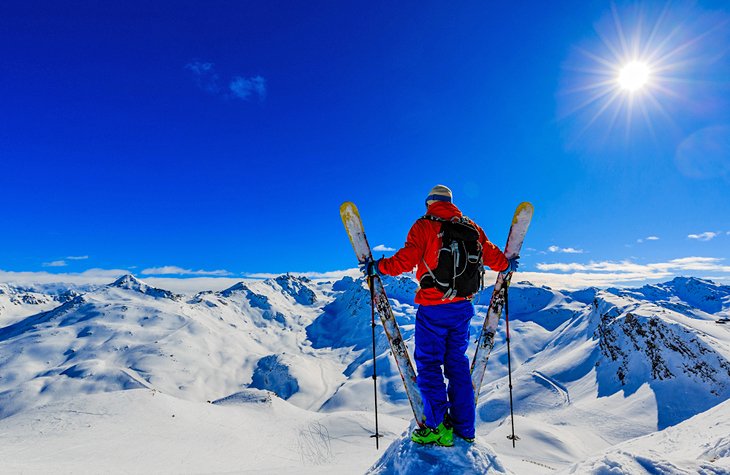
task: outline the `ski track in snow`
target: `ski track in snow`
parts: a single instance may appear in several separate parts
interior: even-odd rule
[[[553,379],[545,375],[539,371],[532,371],[532,375],[539,380],[544,382],[551,388],[556,392],[561,395],[563,399],[565,404],[570,404],[570,397],[568,389],[564,386]]]
[[[483,385],[478,410],[478,445],[451,449],[413,447],[404,431],[412,417],[398,372],[378,325],[378,397],[383,450],[376,452],[370,434],[374,433],[369,299],[360,280],[346,278],[336,283],[318,283],[286,275],[273,280],[244,282],[224,291],[178,296],[127,277],[110,286],[84,289],[83,298],[59,311],[37,316],[61,306],[61,289],[52,295],[0,284],[0,331],[22,321],[0,343],[0,473],[152,472],[157,473],[362,473],[369,469],[376,473],[422,473],[436,462],[434,472],[517,473],[730,473],[730,336],[730,326],[714,323],[730,311],[730,288],[695,279],[680,279],[638,289],[592,289],[563,293],[525,283],[512,284],[510,297],[516,434],[521,437],[514,449],[506,438],[510,431],[504,328],[501,321]],[[412,353],[415,310],[412,297],[416,284],[408,279],[386,279],[384,283],[408,347]],[[262,391],[246,389],[262,357],[272,362],[272,372],[259,375],[270,388],[299,388],[285,401]],[[666,429],[656,432],[666,414],[679,414]],[[236,393],[229,402],[207,403]],[[481,302],[489,299],[490,289],[484,289]]]

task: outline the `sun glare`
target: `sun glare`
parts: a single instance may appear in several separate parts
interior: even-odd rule
[[[623,89],[632,92],[638,91],[648,83],[650,76],[650,69],[645,63],[638,61],[632,61],[624,66],[620,71],[618,78],[619,86]]]
[[[638,137],[642,130],[655,136],[655,126],[668,126],[674,131],[677,119],[671,111],[692,97],[693,87],[718,58],[726,54],[723,49],[728,22],[714,15],[701,15],[702,11],[692,3],[672,2],[653,5],[638,2],[634,5],[620,8],[614,4],[595,26],[595,38],[575,46],[575,54],[564,67],[569,71],[563,93],[561,116],[572,120],[577,125],[574,143],[585,133],[591,137],[590,143],[605,144],[619,129],[625,132],[625,137]],[[603,136],[603,141],[594,139]]]

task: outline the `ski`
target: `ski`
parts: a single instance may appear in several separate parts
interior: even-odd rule
[[[371,280],[375,308],[379,316],[405,387],[406,392],[417,423],[420,427],[425,427],[425,418],[422,399],[417,384],[415,371],[405,343],[402,337],[381,280],[378,276],[374,276]],[[353,202],[345,202],[340,207],[340,214],[359,263],[365,262],[368,258],[372,259],[372,253],[366,237],[358,209]]]
[[[511,272],[505,276],[498,274],[482,330],[477,340],[476,350],[471,365],[471,376],[475,394],[475,405],[478,401],[479,395],[489,356],[494,345],[494,339],[505,303],[507,290],[510,284],[512,274]],[[504,254],[509,259],[519,255],[523,241],[532,218],[534,209],[532,204],[528,202],[522,202],[516,209],[512,222]]]

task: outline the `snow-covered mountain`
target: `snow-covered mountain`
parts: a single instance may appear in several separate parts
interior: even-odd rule
[[[73,290],[68,290],[55,294],[45,293],[36,289],[16,286],[8,284],[0,283],[0,327],[10,325],[18,320],[30,315],[51,309],[79,294]]]
[[[223,291],[182,295],[152,287],[128,274],[104,287],[46,293],[0,284],[0,435],[17,438],[14,444],[0,444],[0,461],[15,471],[46,471],[60,460],[48,458],[48,464],[24,465],[16,454],[21,440],[33,440],[32,421],[49,417],[49,407],[60,414],[59,436],[84,439],[93,458],[103,446],[75,432],[86,404],[130,430],[145,430],[119,421],[129,412],[158,421],[161,407],[186,408],[189,414],[224,421],[228,410],[233,421],[269,417],[272,427],[256,425],[265,442],[257,441],[258,450],[275,458],[278,431],[296,431],[299,457],[260,464],[268,471],[281,472],[317,465],[317,473],[372,469],[373,473],[415,469],[435,451],[415,451],[398,434],[406,429],[411,416],[404,389],[380,326],[376,328],[379,409],[385,441],[396,441],[376,464],[377,453],[360,448],[372,444],[372,365],[369,293],[361,279],[344,278],[336,282],[316,282],[286,274],[270,280],[241,282]],[[504,326],[500,326],[478,405],[478,436],[484,448],[465,458],[451,457],[443,463],[459,464],[468,459],[492,465],[494,473],[545,473],[556,469],[596,471],[603,459],[621,463],[613,447],[641,440],[636,459],[646,456],[668,431],[675,437],[694,437],[690,446],[728,441],[704,439],[692,430],[709,410],[720,424],[730,424],[730,326],[730,287],[698,279],[677,278],[669,282],[635,289],[588,289],[566,293],[524,282],[511,285],[510,305],[516,431],[521,438],[515,450],[506,438],[509,414]],[[412,350],[416,308],[413,302],[416,283],[406,277],[384,281],[403,335]],[[472,335],[478,335],[491,288],[474,299],[480,314],[472,323]],[[222,424],[220,441],[236,436],[244,428]],[[728,464],[730,452],[718,447],[710,464]],[[218,460],[215,471],[240,470],[241,459],[232,457],[230,466]],[[153,471],[180,471],[160,468],[158,457],[151,455],[146,466]],[[678,459],[670,463],[685,471],[697,467]],[[89,467],[65,459],[69,472]],[[162,396],[163,406],[155,403],[140,393]],[[174,447],[158,453],[173,458]],[[150,411],[134,408],[137,403],[150,405]],[[120,436],[111,427],[106,439]],[[403,465],[403,457],[415,458],[412,464]],[[194,463],[194,472],[207,471]],[[43,422],[44,431],[56,429]]]

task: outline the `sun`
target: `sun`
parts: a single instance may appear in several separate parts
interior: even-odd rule
[[[565,84],[561,93],[561,118],[570,119],[577,127],[573,140],[574,144],[585,135],[585,142],[602,146],[616,137],[619,130],[623,131],[626,139],[640,139],[643,132],[650,134],[656,139],[659,126],[665,130],[678,130],[677,123],[684,118],[673,112],[688,104],[694,90],[701,82],[702,71],[708,71],[716,60],[710,58],[719,57],[722,45],[726,45],[727,22],[720,21],[720,17],[700,16],[695,6],[678,2],[663,2],[652,5],[636,4],[620,8],[614,4],[594,26],[595,36],[590,40],[575,45],[574,53],[565,64],[566,75]]]
[[[635,92],[643,88],[648,84],[650,77],[650,68],[646,63],[639,61],[631,61],[622,67],[617,78],[620,88],[629,92]]]

